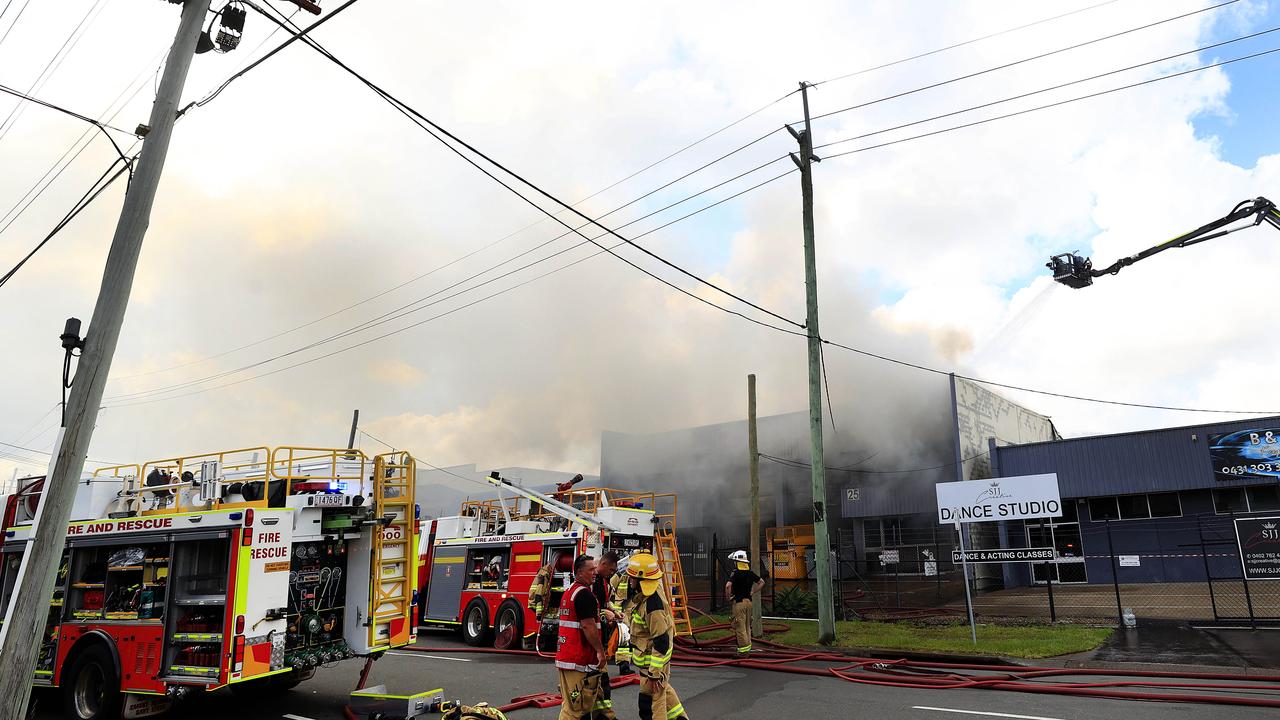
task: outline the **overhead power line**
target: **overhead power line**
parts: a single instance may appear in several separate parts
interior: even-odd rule
[[[104,410],[183,398],[236,385],[307,365],[374,343],[456,313],[505,294],[604,254],[606,250],[601,250],[462,305],[413,323],[312,358],[256,375],[186,393],[164,397],[152,397],[223,378],[311,349],[320,344],[315,343],[248,365],[189,382],[108,398],[108,401],[125,400],[113,405],[105,405]],[[641,237],[657,232],[771,183],[797,171],[790,170],[651,229],[636,237]],[[455,293],[436,302],[443,302],[515,273],[586,244],[585,240],[579,244],[523,266],[484,283]],[[769,324],[749,317],[751,322],[773,330],[805,338],[805,333]],[[623,243],[617,243],[612,249],[619,247]]]
[[[1033,113],[1148,85],[1239,62],[1250,60],[1280,52],[1280,48],[1271,49],[1205,65],[1059,101],[903,138],[858,148],[854,150],[824,156],[825,160],[934,136],[958,130]],[[815,149],[829,147],[897,130],[999,104],[1013,100],[1123,71],[1130,68],[1126,68],[1082,80],[1074,81],[1057,86],[991,102],[876,131],[815,146]],[[1213,47],[1277,31],[1278,27],[1240,38],[1226,41],[1207,47]],[[1199,51],[1195,50],[1168,57],[1175,57]],[[1141,64],[1147,65],[1158,60]]]
[[[0,36],[0,45],[2,45],[8,37],[21,18],[31,0],[25,0],[25,1],[15,16],[10,25],[6,30],[3,36]],[[8,10],[8,3],[5,9]]]
[[[123,161],[115,160],[108,168],[81,197],[73,207],[43,239],[25,256],[20,260],[6,273],[0,277],[0,288],[5,284],[40,250],[116,180],[130,170],[130,161],[124,161],[123,166],[112,175],[108,176],[115,167]]]
[[[838,81],[876,71],[930,56],[1022,30],[1113,4],[1120,0],[1108,0],[1103,2],[1002,30],[975,38],[889,62],[884,63],[812,83],[811,87]]]
[[[196,365],[255,346],[311,326],[395,291],[473,256],[546,221],[544,217],[499,239],[406,281],[311,321],[206,357],[166,367],[114,378],[120,380],[157,374]],[[578,206],[738,125],[797,93],[797,88],[717,129],[573,203]],[[1118,0],[1110,1],[1054,16],[959,43],[861,70],[814,84],[820,84],[871,72],[1045,23],[1092,9],[1112,4]],[[775,130],[705,164],[601,216],[606,217],[619,210],[690,176],[742,150],[772,134]],[[253,3],[247,4],[277,24],[271,36],[281,29],[296,31],[301,29],[292,23],[292,15],[279,20]],[[215,93],[209,93],[204,102],[212,99]],[[571,233],[565,232],[555,239],[560,239]],[[234,77],[224,82],[221,88],[230,83]],[[276,10],[269,4],[266,9]]]
[[[831,466],[824,463],[823,467],[828,470],[853,474],[876,475],[906,474],[930,471],[955,467],[989,454],[988,450],[966,457],[959,461],[924,467],[907,469],[881,470],[870,470],[858,468]],[[759,451],[758,456],[776,463],[797,468],[809,469],[812,465],[807,462],[770,455]]]
[[[970,73],[846,107],[812,116],[811,120],[818,120],[892,100],[1007,69],[1145,30],[1207,12],[1217,10],[1241,0],[1228,0],[1212,6],[1174,16],[1057,49]],[[791,124],[797,124],[803,120]]]
[[[450,143],[446,138],[548,200],[670,268],[734,300],[783,322],[798,327],[804,325],[764,307],[712,282],[605,226],[598,219],[590,217],[441,126],[420,112],[355,71],[333,55],[312,42],[306,43],[353,76],[403,113],[422,122],[418,123],[432,137],[469,164],[513,194],[564,227],[586,238],[580,231],[562,220],[558,216],[527,197]],[[611,255],[641,272],[698,301],[725,309],[671,282],[616,253],[609,251]]]
[[[78,34],[83,27],[87,32],[86,22],[90,27],[100,15],[104,0],[94,0],[94,4],[90,6],[83,16],[55,53],[49,60],[28,89],[27,93],[35,93],[40,91],[83,38],[84,34]],[[19,104],[13,108],[0,125],[0,142],[6,136],[23,113],[26,106]],[[94,15],[94,10],[98,10],[98,14]]]

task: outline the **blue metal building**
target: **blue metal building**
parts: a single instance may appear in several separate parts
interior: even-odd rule
[[[1045,572],[1057,583],[1111,583],[1113,578],[1112,553],[1123,558],[1114,564],[1120,583],[1199,581],[1240,572],[1237,557],[1228,548],[1201,545],[1205,527],[1217,534],[1230,533],[1231,516],[1280,512],[1280,473],[1231,475],[1217,472],[1209,450],[1212,437],[1257,430],[1265,441],[1267,429],[1280,426],[1280,417],[1264,418],[1006,446],[991,442],[992,472],[1000,478],[1056,472],[1065,515],[1041,526],[1038,521],[1001,523],[1001,544],[1006,547],[1055,547],[1062,559],[1054,565],[1007,564],[1004,570],[1004,585],[1016,586],[1045,581]],[[1280,444],[1264,450],[1280,462]]]

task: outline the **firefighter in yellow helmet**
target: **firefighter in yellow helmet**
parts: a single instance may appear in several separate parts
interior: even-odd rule
[[[670,664],[674,647],[674,622],[660,587],[663,573],[655,557],[649,553],[638,553],[630,558],[627,567],[629,590],[625,608],[631,633],[632,661],[642,680],[639,698],[639,715],[642,720],[668,720],[687,719],[687,715],[676,693],[669,683]]]

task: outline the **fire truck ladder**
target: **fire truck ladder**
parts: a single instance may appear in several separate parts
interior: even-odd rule
[[[656,556],[664,575],[664,586],[676,631],[676,635],[692,636],[692,626],[688,606],[688,601],[676,538],[673,513],[665,522],[661,522],[655,529],[655,542]]]
[[[397,452],[375,456],[374,464],[373,497],[375,516],[388,518],[387,523],[375,531],[372,542],[371,590],[369,641],[371,646],[383,645],[392,641],[394,635],[391,624],[397,618],[409,623],[416,570],[412,543],[415,518],[415,461],[407,452]]]

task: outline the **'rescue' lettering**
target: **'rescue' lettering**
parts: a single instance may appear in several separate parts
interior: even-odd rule
[[[164,518],[129,519],[113,521],[104,521],[85,524],[72,525],[68,527],[68,535],[81,535],[118,532],[126,532],[165,529],[171,528],[173,524],[173,518]]]
[[[288,557],[289,551],[288,546],[281,546],[277,547],[256,547],[251,550],[251,559],[259,559],[282,558]]]

